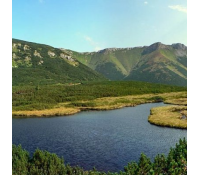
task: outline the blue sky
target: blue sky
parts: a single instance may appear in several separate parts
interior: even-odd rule
[[[82,52],[89,51],[95,51],[106,48],[119,47],[131,47],[149,45],[155,42],[161,42],[165,44],[180,43],[187,45],[187,0],[27,0],[12,0],[12,36],[13,38],[45,44],[60,48],[64,48]]]

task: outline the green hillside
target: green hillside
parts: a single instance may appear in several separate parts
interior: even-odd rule
[[[139,48],[131,49],[133,48],[121,49],[112,48],[110,49],[105,49],[98,52],[94,52],[88,53],[90,52],[85,53],[71,52],[71,54],[79,60],[79,61],[93,69],[101,73],[106,77],[111,80],[121,80],[131,72],[133,66],[138,62],[143,49],[138,47]]]
[[[167,46],[160,43],[156,43],[146,48],[145,48],[140,59],[140,60],[136,66],[135,66],[127,77],[124,78],[127,80],[136,80],[153,82],[158,83],[156,82],[167,84],[172,84],[182,86],[186,86],[187,84],[187,48],[184,46],[180,44],[175,44],[171,46]]]
[[[81,63],[72,56],[68,54],[60,49],[54,48],[50,46],[13,39],[12,42],[12,81],[13,85],[27,85],[48,84],[67,83],[89,81],[100,81],[107,79],[100,74],[86,66]]]
[[[187,47],[182,44],[165,45],[161,43],[155,43],[149,46],[130,48],[126,48],[122,49],[118,48],[105,49],[97,52],[91,52],[81,53],[65,50],[67,52],[84,64],[104,75],[106,77],[111,80],[132,80],[152,82],[159,83],[169,84],[183,86],[187,86]]]
[[[182,44],[165,45],[161,43],[155,43],[149,46],[129,48],[112,48],[101,50],[97,52],[87,52],[81,53],[65,49],[54,48],[50,46],[13,39],[13,51],[12,55],[13,71],[13,85],[27,84],[31,85],[40,84],[50,84],[65,83],[89,81],[99,81],[108,79],[113,80],[130,80],[141,81],[174,85],[183,86],[187,86],[187,47]]]

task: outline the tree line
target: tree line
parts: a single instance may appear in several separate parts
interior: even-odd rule
[[[166,85],[149,83],[144,82],[124,81],[107,81],[103,82],[82,82],[76,86],[72,83],[66,84],[48,85],[26,86],[12,86],[12,102],[13,110],[39,110],[52,108],[54,106],[59,103],[68,102],[72,102],[76,103],[77,101],[86,100],[93,100],[97,98],[106,97],[116,97],[130,95],[135,95],[148,94],[152,93],[155,94],[160,93],[175,92],[186,91],[187,89],[186,87],[182,87]]]

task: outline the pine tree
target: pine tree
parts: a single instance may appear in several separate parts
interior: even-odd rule
[[[151,167],[151,162],[149,158],[144,154],[142,153],[140,158],[139,161],[138,165],[139,167],[138,175],[148,175],[150,173]]]
[[[127,175],[133,175],[137,174],[137,173],[139,169],[138,164],[134,162],[130,162],[129,164],[128,162],[128,165],[124,167],[124,171],[125,171]]]
[[[154,174],[157,175],[163,174],[164,175],[167,173],[167,161],[164,155],[159,155],[159,154],[155,157],[153,165]]]

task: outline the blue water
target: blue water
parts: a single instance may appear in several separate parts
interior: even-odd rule
[[[109,171],[114,172],[119,171],[131,161],[138,161],[139,157],[142,152],[152,159],[159,153],[168,154],[170,147],[174,147],[180,138],[187,137],[187,132],[186,130],[161,127],[149,124],[147,120],[151,107],[162,106],[166,104],[160,103],[155,103],[153,104],[145,104],[134,107],[128,107],[120,109],[107,111],[93,111],[83,112],[70,116],[43,118],[13,119],[12,122],[12,138],[13,144],[20,144],[32,154],[35,150],[37,148],[48,151],[52,153],[55,153],[65,159],[65,163],[70,163],[70,165],[78,165],[82,167],[86,170],[92,169],[95,166],[98,171]]]

